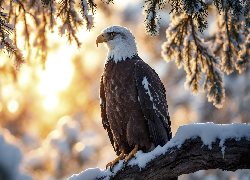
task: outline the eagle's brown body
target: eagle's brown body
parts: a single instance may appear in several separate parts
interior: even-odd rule
[[[155,71],[151,68],[137,56],[132,57],[134,58],[128,58],[124,61],[116,63],[111,59],[106,63],[103,74],[101,78],[100,88],[101,108],[101,113],[103,126],[108,132],[109,138],[118,156],[123,149],[126,155],[127,154],[132,151],[137,143],[139,147],[138,149],[147,152],[158,145],[162,146],[171,139],[170,119],[168,114],[167,105],[164,86],[163,85]],[[148,91],[145,85],[145,77],[148,83]]]

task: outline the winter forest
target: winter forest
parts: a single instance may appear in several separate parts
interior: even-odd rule
[[[174,137],[177,131],[188,130],[182,126],[189,124],[211,122],[215,124],[250,123],[250,0],[110,0],[0,0],[0,176],[0,180],[59,180],[66,179],[89,168],[97,168],[104,169],[107,163],[115,159],[116,155],[110,141],[107,133],[103,128],[101,120],[99,89],[100,80],[108,50],[101,44],[97,48],[95,42],[97,37],[103,29],[113,25],[120,25],[126,27],[132,31],[136,40],[139,56],[157,72],[165,86],[173,136]],[[250,180],[250,169],[245,169],[234,171],[223,171],[219,169],[209,169],[179,176],[179,180]]]

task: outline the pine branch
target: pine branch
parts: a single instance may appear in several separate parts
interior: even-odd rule
[[[0,10],[0,45],[0,49],[2,49],[6,51],[10,56],[13,55],[15,56],[14,65],[17,71],[18,70],[19,70],[21,65],[26,62],[23,59],[22,55],[19,50],[20,49],[17,49],[15,45],[15,40],[13,44],[13,42],[9,37],[10,34],[14,31],[15,31],[15,27],[14,27],[11,25],[6,23],[6,22],[2,17],[6,19],[6,15],[2,12]]]
[[[145,16],[144,24],[146,33],[152,36],[157,36],[155,35],[159,34],[159,17],[158,10],[163,9],[165,5],[165,1],[161,0],[149,0],[145,1],[145,7],[143,11],[143,13]]]
[[[250,63],[250,33],[247,38],[248,39],[246,43],[245,42],[245,46],[239,53],[239,58],[236,63],[236,69],[239,70],[240,73],[245,70],[248,63]]]
[[[81,0],[80,6],[81,10],[80,11],[82,15],[83,19],[85,19],[86,23],[86,26],[88,30],[92,29],[94,27],[93,22],[93,16],[95,13],[97,9],[97,5],[94,2],[94,0]],[[90,10],[92,13],[92,15],[89,14]]]
[[[187,16],[183,14],[178,17],[179,16],[174,16],[170,19],[172,19],[172,22],[166,32],[167,35],[166,36],[168,40],[168,41],[163,44],[162,47],[162,55],[165,61],[166,60],[168,62],[174,59],[174,58],[176,54],[174,53],[178,51],[176,50],[180,50],[181,46],[185,42],[181,41],[185,38],[182,38],[187,34],[187,30],[189,25],[188,20],[188,16]],[[181,68],[183,64],[182,63],[178,63],[178,61],[176,62],[179,69],[180,68]]]
[[[194,72],[192,76],[193,76],[190,81],[189,84],[190,85],[192,85],[192,92],[196,94],[200,90],[199,85],[199,83],[201,79],[201,75],[200,71],[202,70],[198,69],[198,58],[199,56],[202,57],[200,56],[202,55],[198,55],[202,53],[201,49],[197,41],[197,36],[195,30],[195,25],[193,24],[193,20],[191,16],[188,17],[190,18],[188,18],[190,22],[191,28],[191,34],[194,41],[196,51],[196,55],[194,63],[195,63],[195,67]],[[189,87],[188,85],[187,87]]]
[[[13,0],[11,0],[9,1],[10,7],[8,15],[7,23],[10,23],[10,20],[12,16],[13,12],[13,8],[12,4]]]
[[[220,108],[224,100],[225,96],[223,85],[223,76],[218,68],[219,64],[218,60],[212,51],[210,43],[206,43],[198,36],[197,32],[197,28],[194,22],[195,21],[191,15],[182,15],[178,17],[172,17],[172,21],[173,21],[167,31],[167,37],[168,41],[163,44],[162,49],[163,49],[162,54],[165,60],[169,61],[174,59],[174,55],[176,55],[176,63],[179,69],[184,63],[184,68],[187,73],[185,87],[188,89],[191,85],[193,94],[198,93],[200,89],[201,73],[206,73],[206,78],[203,86],[204,90],[208,90],[208,94],[207,96],[209,101],[213,101],[216,107]],[[183,54],[183,59],[180,61],[178,56],[182,57]]]
[[[90,9],[91,10],[93,15],[96,13],[97,8],[97,4],[94,3],[94,0],[88,0],[88,4]]]
[[[107,4],[111,4],[110,3],[114,4],[114,0],[100,0]]]
[[[77,29],[83,25],[83,24],[82,20],[79,18],[77,13],[74,8],[74,0],[61,0],[59,3],[59,7],[58,11],[57,16],[61,18],[63,24],[60,26],[59,27],[59,31],[61,35],[64,34],[65,34],[65,30],[67,30],[66,37],[67,35],[68,43],[71,44],[74,39],[77,44],[78,48],[80,48],[81,44],[81,43],[76,35],[76,32],[79,30]]]
[[[52,6],[53,3],[54,5],[54,0],[41,0],[43,5],[43,6],[48,7],[48,6]]]
[[[224,24],[226,31],[227,41],[228,42],[224,43],[223,47],[223,51],[224,55],[222,59],[222,70],[223,70],[228,74],[232,73],[234,69],[233,62],[233,53],[230,33],[229,26],[228,24],[229,18],[227,13],[225,13],[225,20]]]
[[[43,14],[45,10],[46,12],[49,16],[50,21],[49,22],[49,29],[53,32],[54,32],[53,29],[53,28],[56,24],[55,18],[54,17],[56,9],[55,1],[53,0],[42,0],[43,8]]]
[[[41,26],[39,28],[37,36],[34,43],[34,46],[38,46],[37,47],[36,57],[42,59],[39,61],[41,61],[43,69],[45,69],[45,65],[47,58],[47,53],[48,55],[46,48],[47,50],[47,43],[46,30],[46,26],[48,25],[45,13],[45,7],[41,8],[43,9],[43,20]]]
[[[20,14],[22,9],[23,11],[22,16],[24,24],[24,31],[25,41],[28,47],[30,47],[30,34],[28,28],[28,26],[26,16],[26,10],[23,3],[19,0],[15,0],[13,1],[19,5],[19,12]]]
[[[208,7],[202,0],[194,1],[187,0],[183,0],[183,9],[185,13],[186,14],[190,15],[192,19],[196,21],[197,22],[197,26],[200,32],[203,32],[207,27],[207,21],[205,20],[208,14],[207,10],[208,8]]]

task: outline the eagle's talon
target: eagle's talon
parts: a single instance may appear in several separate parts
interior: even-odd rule
[[[106,165],[106,169],[112,165],[112,162],[110,162]]]
[[[114,160],[106,165],[106,170],[108,166],[109,168],[110,166],[110,170],[112,173],[112,170],[116,163],[117,164],[119,161],[120,160],[124,159],[125,153],[124,155],[124,150],[122,150],[121,154]]]
[[[111,163],[110,168],[111,173],[113,173],[113,165]]]
[[[136,152],[137,154],[138,148],[138,144],[136,144],[134,149],[125,157],[125,161],[126,163],[133,157],[135,157]]]

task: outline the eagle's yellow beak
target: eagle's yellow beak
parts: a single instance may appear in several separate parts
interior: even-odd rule
[[[107,34],[103,33],[101,34],[97,37],[96,42],[97,47],[98,47],[98,43],[102,43],[107,41],[109,38],[105,35]]]

